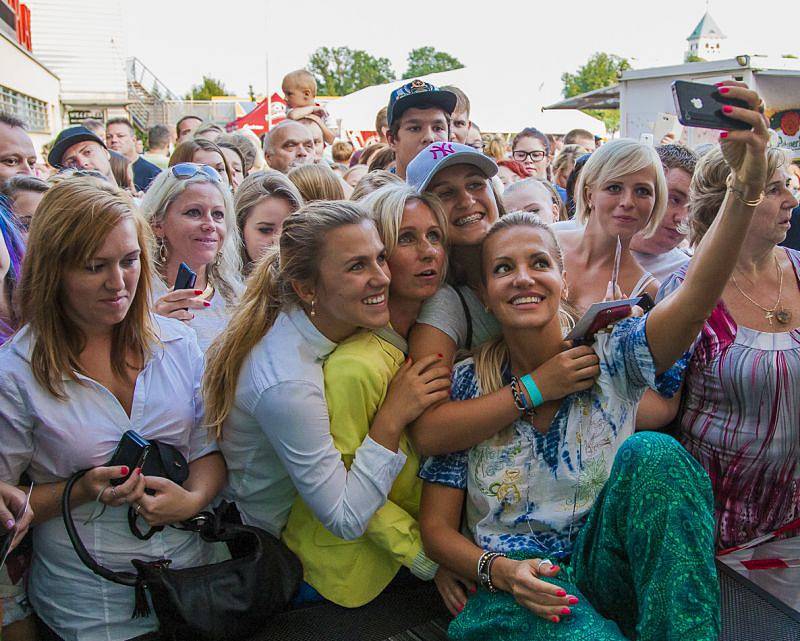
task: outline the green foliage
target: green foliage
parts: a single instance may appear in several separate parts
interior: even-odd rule
[[[408,67],[403,76],[404,79],[410,79],[432,73],[442,72],[461,68],[464,66],[458,59],[445,52],[437,51],[434,47],[426,46],[412,50],[408,55],[407,60]]]
[[[789,54],[784,54],[780,57],[787,59],[798,59],[798,56],[794,54],[788,53]]]
[[[685,63],[705,62],[705,59],[700,57],[695,54],[690,54],[685,57]]]
[[[311,55],[307,68],[315,76],[318,87],[318,95],[343,96],[368,86],[386,83],[395,79],[395,75],[388,58],[377,58],[362,50],[354,50],[347,47],[320,47]]]
[[[593,90],[616,84],[622,72],[631,67],[627,59],[603,52],[597,52],[590,59],[573,74],[568,72],[562,74],[561,78],[564,85],[563,94],[566,99]],[[619,110],[585,110],[587,114],[600,119],[604,122],[608,131],[613,132],[619,128]]]
[[[212,97],[228,95],[228,91],[222,82],[209,76],[204,75],[200,84],[192,86],[191,90],[186,94],[185,99],[196,100],[211,100]]]

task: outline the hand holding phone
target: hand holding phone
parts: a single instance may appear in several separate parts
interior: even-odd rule
[[[606,327],[629,316],[632,310],[632,306],[638,302],[639,298],[627,298],[629,299],[607,301],[594,303],[565,338],[565,340],[572,340],[575,345],[590,344],[594,339],[596,333]]]
[[[196,282],[196,273],[191,270],[186,263],[181,262],[176,278],[173,290],[194,289]]]
[[[749,130],[752,126],[746,122],[725,115],[723,110],[727,106],[746,108],[752,108],[745,100],[729,97],[720,92],[720,86],[677,80],[672,83],[673,96],[680,123],[686,126],[724,130],[728,131],[739,130]]]
[[[17,488],[4,483],[0,483],[0,503],[3,507],[0,512],[7,513],[5,517],[1,526],[8,529],[0,537],[0,569],[4,565],[9,554],[20,540],[24,537],[33,518],[33,513],[29,505],[34,483],[32,482],[26,494]],[[7,518],[13,513],[13,518]]]

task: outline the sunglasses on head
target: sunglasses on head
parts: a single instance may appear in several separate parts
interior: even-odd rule
[[[178,163],[170,168],[173,176],[179,179],[189,179],[199,174],[204,174],[213,181],[219,183],[223,182],[219,173],[212,167],[208,165],[202,165],[195,163],[187,163]]]

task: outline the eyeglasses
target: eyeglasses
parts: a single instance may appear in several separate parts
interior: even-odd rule
[[[513,159],[520,162],[524,162],[526,159],[530,159],[533,162],[538,162],[544,159],[546,155],[546,151],[538,150],[527,152],[521,150],[517,150],[512,153]]]
[[[223,182],[219,173],[212,167],[208,165],[202,165],[195,163],[187,163],[178,163],[170,168],[173,176],[179,179],[189,179],[199,174],[204,174],[213,181],[219,183]]]

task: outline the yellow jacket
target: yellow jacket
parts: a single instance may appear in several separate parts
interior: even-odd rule
[[[424,554],[417,520],[422,484],[418,476],[420,461],[405,434],[400,439],[400,448],[408,458],[391,489],[386,503],[375,513],[362,537],[349,541],[334,536],[320,523],[299,496],[295,501],[282,537],[302,561],[305,580],[327,599],[344,607],[358,607],[374,599],[392,580],[401,566],[406,566],[419,576],[430,579],[437,568]],[[406,357],[400,350],[371,332],[364,331],[342,342],[329,357],[324,367],[325,391],[334,443],[348,469],[386,395],[389,384]]]

